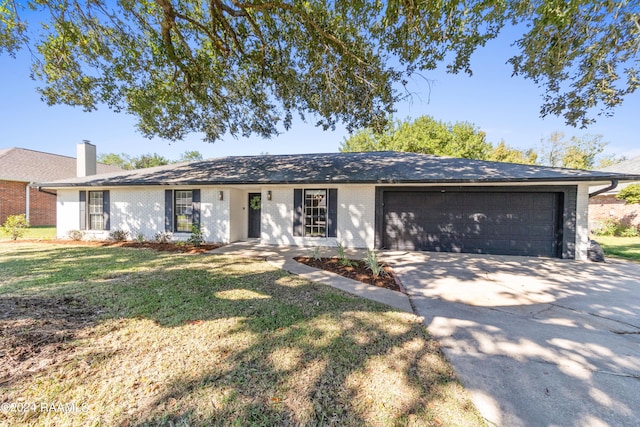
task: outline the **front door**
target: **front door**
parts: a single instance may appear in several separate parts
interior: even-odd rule
[[[248,193],[248,237],[253,238],[259,238],[261,229],[261,193]]]

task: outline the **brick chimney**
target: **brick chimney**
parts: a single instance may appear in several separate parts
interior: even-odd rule
[[[96,157],[96,146],[90,143],[86,140],[77,145],[77,177],[83,177],[97,174]]]

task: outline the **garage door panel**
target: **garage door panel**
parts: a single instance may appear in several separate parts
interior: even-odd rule
[[[430,251],[484,253],[541,256],[556,256],[560,240],[558,232],[560,205],[558,193],[549,192],[467,191],[386,191],[383,198],[383,220],[384,227],[383,246],[392,249],[425,250]]]
[[[532,212],[531,219],[533,222],[540,223],[547,223],[552,222],[557,215],[557,211],[553,209],[544,210],[540,209],[536,209],[536,211]]]

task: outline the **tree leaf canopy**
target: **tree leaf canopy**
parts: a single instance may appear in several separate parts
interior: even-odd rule
[[[41,96],[49,104],[68,104],[90,111],[104,104],[115,110],[137,115],[139,128],[145,136],[179,140],[191,132],[201,132],[209,142],[226,135],[271,137],[290,127],[295,114],[328,130],[341,122],[351,131],[369,126],[380,131],[397,103],[407,95],[402,89],[409,76],[445,65],[450,73],[471,72],[471,55],[508,25],[525,32],[514,42],[520,54],[508,59],[515,73],[535,81],[543,91],[541,115],[562,115],[571,125],[587,125],[593,111],[607,114],[640,85],[637,76],[640,27],[638,1],[506,1],[312,0],[266,1],[212,0],[199,2],[183,0],[54,1],[36,0],[25,4],[10,0],[0,0],[0,52],[14,53],[24,44],[34,48],[33,75],[42,81]]]

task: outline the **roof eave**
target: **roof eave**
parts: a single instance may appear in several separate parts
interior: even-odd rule
[[[138,181],[118,182],[101,181],[72,183],[45,183],[39,184],[40,187],[47,188],[103,187],[128,187],[151,186],[192,186],[213,185],[217,186],[232,185],[307,185],[320,184],[324,185],[331,184],[387,184],[472,184],[485,183],[489,184],[502,183],[531,183],[554,182],[605,182],[615,179],[619,181],[640,181],[640,176],[621,176],[584,176],[580,177],[572,176],[537,178],[539,177],[482,179],[443,179],[409,180],[386,178],[374,180],[356,180],[352,179],[330,180],[285,180],[273,181],[263,180],[207,181],[183,181],[161,182]]]

